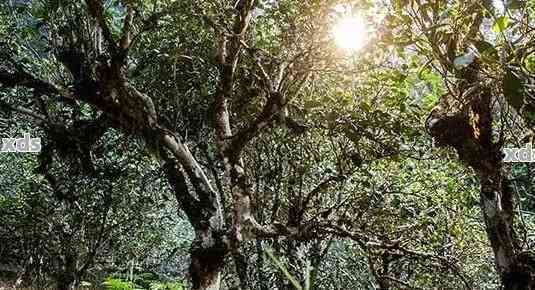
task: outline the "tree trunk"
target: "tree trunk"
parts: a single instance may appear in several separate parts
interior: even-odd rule
[[[443,96],[440,105],[435,108],[428,119],[427,126],[431,135],[438,146],[449,146],[455,148],[461,161],[475,170],[479,178],[481,186],[480,199],[480,205],[486,227],[487,236],[491,245],[495,258],[495,266],[504,288],[508,290],[535,289],[535,260],[531,254],[525,251],[516,236],[514,228],[514,195],[503,168],[503,160],[501,143],[493,141],[492,101],[493,97],[491,88],[480,87],[471,94],[465,94],[469,105],[466,109],[471,111],[452,109],[448,104],[449,95]],[[464,81],[458,84],[460,91],[468,91],[479,82],[479,65],[476,60],[459,75]]]
[[[190,248],[191,262],[189,270],[192,284],[192,289],[220,290],[221,273],[224,266],[224,260],[229,251],[223,217],[218,198],[215,194],[209,187],[209,183],[203,184],[207,187],[202,186],[199,179],[203,179],[193,172],[194,168],[185,169],[188,174],[189,180],[198,195],[191,194],[182,168],[175,158],[167,157],[165,165],[165,170],[171,186],[175,194],[175,197],[181,208],[186,214],[195,231],[196,236]],[[198,167],[194,159],[188,160],[196,167]]]
[[[237,249],[233,249],[233,254],[232,254],[235,265],[235,267],[239,282],[239,286],[241,290],[248,290],[250,289],[249,285],[249,281],[248,260],[244,250],[244,246],[240,245]]]
[[[76,270],[75,265],[71,263],[71,262],[68,258],[64,269],[62,273],[59,273],[56,279],[56,285],[58,290],[68,290],[75,289],[79,282],[80,278]]]
[[[66,290],[75,289],[79,282],[80,276],[77,270],[76,263],[77,265],[77,255],[74,251],[73,247],[71,247],[71,239],[64,239],[65,244],[63,249],[64,253],[62,259],[61,259],[63,264],[59,273],[57,273],[56,280],[56,285],[59,290]]]
[[[485,175],[481,176],[481,182],[480,203],[486,226],[486,230],[495,258],[495,265],[503,285],[505,289],[517,290],[524,289],[535,289],[535,260],[528,252],[524,252],[516,236],[514,229],[514,197],[512,189],[507,180],[499,174],[493,175]]]
[[[60,290],[70,290],[75,289],[78,282],[77,282],[75,277],[73,276],[75,275],[69,275],[67,272],[66,274],[57,279],[57,289]]]
[[[221,274],[223,270],[225,257],[227,254],[227,248],[221,236],[216,232],[215,232],[208,229],[204,231],[196,231],[197,236],[190,249],[191,260],[190,269],[189,268],[193,290],[220,290]]]

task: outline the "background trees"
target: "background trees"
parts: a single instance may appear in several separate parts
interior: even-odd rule
[[[182,281],[193,289],[434,288],[495,289],[500,282],[508,289],[532,288],[530,165],[504,165],[500,153],[504,146],[526,142],[524,132],[530,129],[531,2],[500,7],[499,3],[428,1],[359,2],[317,1],[42,1],[12,1],[0,5],[0,125],[6,138],[29,131],[43,139],[43,152],[35,155],[2,154],[0,214],[3,251],[0,261],[15,282],[68,289],[89,281],[98,286],[110,274],[148,288],[151,281]],[[340,49],[333,40],[332,27],[352,13],[359,13],[369,30],[368,40],[358,52]]]

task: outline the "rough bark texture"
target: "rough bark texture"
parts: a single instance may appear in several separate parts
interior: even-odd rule
[[[62,260],[63,264],[61,268],[61,272],[58,273],[56,279],[56,287],[60,290],[69,290],[73,289],[77,286],[80,281],[76,264],[76,254],[71,252],[72,253],[67,253],[63,255]]]
[[[173,189],[177,200],[193,226],[195,231],[195,239],[192,244],[190,250],[191,261],[189,270],[192,283],[193,289],[220,289],[220,278],[224,263],[224,259],[228,252],[228,247],[226,240],[222,214],[217,202],[217,196],[215,200],[203,199],[196,199],[191,196],[185,176],[179,165],[173,158],[167,159],[165,167],[168,179]],[[195,174],[189,174],[190,177]]]
[[[492,90],[480,80],[478,61],[474,63],[460,72],[461,80],[458,85],[458,90],[464,98],[453,105],[451,101],[452,97],[447,95],[443,97],[440,105],[435,108],[428,119],[427,126],[437,145],[453,147],[457,151],[459,158],[474,170],[478,176],[481,184],[480,199],[480,204],[486,226],[486,232],[494,253],[496,268],[505,289],[535,289],[535,261],[521,246],[514,231],[514,196],[504,171],[500,144],[493,141],[492,122]]]
[[[196,238],[191,247],[190,252],[191,257],[190,272],[192,284],[192,289],[197,289],[216,290],[220,289],[221,274],[224,264],[224,259],[227,254],[227,248],[221,233],[207,229],[204,231],[196,231]]]
[[[235,265],[235,267],[239,282],[240,290],[246,290],[250,289],[250,282],[248,272],[249,265],[246,253],[243,246],[237,249],[234,249],[233,254],[233,258]]]
[[[136,89],[128,80],[126,72],[126,61],[130,40],[130,33],[133,9],[128,6],[128,15],[125,20],[120,43],[116,43],[110,35],[106,22],[103,17],[103,9],[102,2],[98,0],[87,1],[90,14],[94,17],[102,30],[109,55],[108,59],[92,64],[83,50],[70,48],[59,48],[57,58],[71,73],[74,85],[71,91],[63,91],[22,71],[11,72],[0,67],[0,84],[7,87],[24,86],[44,94],[61,96],[61,100],[80,101],[86,102],[103,112],[106,120],[110,120],[110,125],[119,129],[126,133],[141,137],[150,149],[162,152],[167,156],[166,165],[168,178],[175,191],[177,199],[195,229],[196,236],[191,248],[191,258],[190,275],[194,289],[220,289],[220,275],[224,259],[228,252],[228,246],[219,195],[212,187],[209,180],[201,167],[177,134],[166,129],[159,123],[154,105],[150,97]],[[72,284],[72,277],[58,277],[58,288],[65,288]],[[97,71],[94,76],[90,71]],[[187,190],[190,185],[193,190]],[[89,127],[85,130],[91,131]]]
[[[220,275],[225,257],[240,248],[240,242],[261,233],[266,237],[291,234],[286,228],[261,227],[251,215],[251,183],[245,171],[245,166],[240,156],[242,150],[261,130],[270,124],[287,102],[281,88],[284,68],[281,64],[278,72],[267,71],[258,59],[256,63],[265,84],[266,100],[262,109],[241,131],[232,132],[229,117],[228,103],[232,101],[235,73],[242,52],[247,49],[246,36],[257,0],[236,0],[231,30],[220,30],[219,57],[220,73],[215,102],[215,129],[220,157],[225,167],[226,183],[218,186],[219,191],[215,191],[201,166],[177,133],[169,131],[160,122],[152,99],[132,85],[128,79],[127,68],[128,53],[132,40],[133,20],[136,14],[132,5],[126,5],[126,15],[118,42],[113,36],[105,18],[103,0],[86,0],[88,12],[94,19],[99,36],[92,46],[97,47],[97,60],[93,57],[75,41],[56,48],[58,61],[62,63],[72,76],[74,86],[67,88],[60,88],[34,77],[22,69],[13,70],[0,67],[0,84],[9,87],[22,86],[33,89],[41,94],[54,95],[64,102],[85,102],[102,112],[110,127],[115,127],[126,133],[142,138],[150,149],[164,156],[165,166],[168,179],[175,192],[176,198],[195,230],[195,239],[191,247],[191,257],[190,274],[194,289],[220,289]],[[221,207],[222,191],[227,190],[232,197],[233,216],[230,234],[225,223]],[[247,260],[235,254],[238,269],[242,282],[242,288],[246,288]],[[300,69],[293,78],[293,83],[302,84],[307,74]],[[40,120],[46,121],[44,116],[33,116]],[[277,77],[270,77],[270,73]]]
[[[86,95],[84,100],[94,105],[110,116],[117,126],[127,132],[143,137],[147,144],[167,156],[165,161],[167,177],[175,192],[176,199],[188,217],[195,231],[195,238],[190,249],[191,258],[190,273],[193,289],[219,289],[221,272],[228,250],[228,246],[219,195],[212,187],[205,173],[189,150],[176,133],[167,130],[159,124],[156,111],[151,98],[139,91],[128,82],[125,72],[126,57],[131,40],[130,33],[133,11],[131,7],[127,7],[129,12],[125,20],[120,42],[116,43],[109,35],[107,26],[102,15],[103,10],[101,1],[93,0],[88,2],[90,13],[97,21],[102,29],[104,37],[107,41],[109,51],[112,55],[112,59],[107,63],[101,64],[97,69],[97,80],[84,82],[91,84],[96,89],[94,94]]]

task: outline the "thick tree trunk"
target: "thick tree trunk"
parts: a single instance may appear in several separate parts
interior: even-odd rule
[[[195,231],[196,235],[190,249],[191,261],[189,271],[193,289],[213,290],[220,289],[221,273],[224,266],[224,260],[229,251],[224,224],[224,221],[218,198],[210,187],[208,183],[200,184],[202,179],[206,177],[199,172],[194,172],[198,165],[189,153],[189,151],[179,143],[175,142],[170,142],[169,146],[176,149],[174,153],[175,157],[179,152],[178,147],[182,148],[183,152],[179,155],[189,160],[185,163],[184,159],[180,164],[190,164],[192,167],[184,169],[187,173],[190,182],[195,189],[195,194],[191,194],[183,170],[184,166],[180,166],[175,158],[167,157],[165,167],[167,176],[176,198],[181,208],[186,214]]]
[[[58,290],[70,290],[75,289],[78,282],[77,282],[75,277],[73,275],[65,274],[65,275],[58,279],[57,279],[56,283],[57,287]]]
[[[244,250],[243,245],[233,250],[233,258],[237,275],[238,277],[240,290],[248,290],[250,289],[249,284],[248,268],[249,264],[247,259],[247,255],[244,252]]]
[[[460,109],[456,112],[447,106],[449,96],[443,96],[442,104],[436,107],[429,117],[427,125],[430,132],[438,146],[450,146],[456,149],[460,160],[475,170],[479,177],[481,186],[480,199],[480,205],[486,227],[487,235],[495,257],[495,265],[504,288],[510,290],[535,289],[535,259],[523,249],[515,234],[514,225],[514,195],[503,169],[503,160],[500,143],[493,142],[492,99],[492,90],[481,86],[474,94],[467,94],[470,113]],[[479,79],[477,74],[479,69],[476,61],[466,71],[463,78],[467,81],[459,85],[461,91],[469,90]]]
[[[192,285],[192,289],[213,290],[219,290],[221,282],[221,274],[223,270],[225,257],[227,254],[227,248],[225,243],[223,237],[216,232],[207,229],[203,231],[196,231],[197,236],[190,250],[191,259],[190,270],[189,268]]]
[[[64,261],[64,266],[61,273],[58,274],[56,280],[56,285],[58,290],[68,290],[75,289],[79,282],[80,278],[77,271],[76,266],[76,260],[74,255],[67,255]]]
[[[71,73],[75,85],[72,91],[66,95],[53,86],[21,72],[0,76],[0,82],[10,87],[19,85],[37,89],[42,93],[58,94],[67,98],[86,102],[105,113],[113,125],[126,133],[142,137],[149,148],[158,152],[168,150],[171,155],[166,157],[165,166],[168,179],[175,192],[176,198],[195,230],[196,236],[191,248],[191,259],[190,274],[194,289],[219,289],[221,271],[223,267],[223,261],[228,252],[227,232],[225,227],[219,196],[213,189],[203,169],[177,134],[163,128],[158,122],[158,116],[151,98],[138,90],[129,83],[126,71],[129,46],[132,38],[131,33],[134,11],[131,6],[127,5],[127,14],[125,18],[119,43],[112,36],[104,16],[105,10],[102,1],[96,0],[86,0],[89,13],[97,22],[109,55],[107,60],[91,66],[85,51],[78,49],[61,49],[57,57]],[[244,24],[243,31],[249,23],[253,1],[249,0],[246,12],[240,13]],[[61,289],[67,287],[72,279],[68,275],[58,280]],[[97,71],[95,75],[90,72]]]
[[[480,203],[486,226],[486,230],[495,258],[495,265],[503,285],[505,289],[535,289],[535,261],[531,255],[527,252],[522,251],[522,247],[516,237],[514,229],[514,197],[512,189],[506,179],[498,173],[494,175],[485,175],[481,176],[481,184]]]
[[[535,259],[522,246],[515,234],[514,225],[514,206],[515,198],[504,171],[500,142],[494,142],[492,112],[493,89],[480,85],[481,81],[479,63],[477,60],[458,74],[463,81],[459,82],[458,89],[463,92],[467,106],[463,108],[455,107],[449,104],[451,97],[447,95],[443,96],[441,103],[431,113],[427,123],[428,129],[438,146],[449,146],[455,148],[461,161],[475,170],[481,182],[480,205],[486,227],[487,235],[495,257],[495,265],[504,288],[510,290],[535,289]]]

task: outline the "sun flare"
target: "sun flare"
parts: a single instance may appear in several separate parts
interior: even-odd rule
[[[367,31],[366,26],[364,21],[361,17],[353,16],[348,16],[339,20],[337,24],[334,26],[333,33],[334,39],[336,44],[340,47],[347,50],[352,51],[356,51],[362,48],[365,44],[367,40]]]

